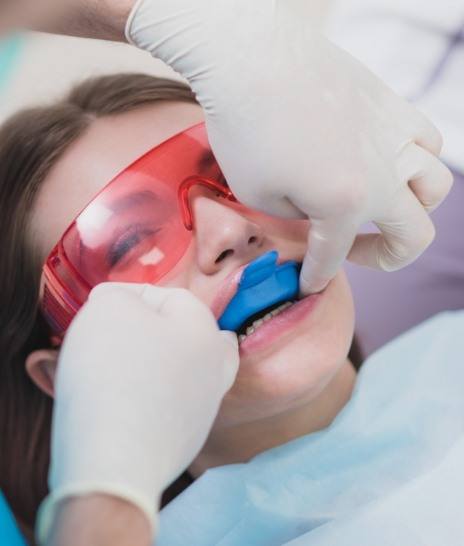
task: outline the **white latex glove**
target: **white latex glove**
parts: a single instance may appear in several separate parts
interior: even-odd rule
[[[307,216],[311,221],[307,253],[301,273],[301,286],[304,292],[321,290],[337,272],[346,256],[358,263],[386,270],[401,268],[419,256],[434,238],[434,228],[426,210],[438,205],[450,189],[453,176],[437,158],[442,146],[441,136],[432,124],[412,106],[396,95],[359,62],[325,38],[311,26],[312,2],[306,0],[140,0],[135,5],[126,27],[127,40],[166,62],[188,80],[205,111],[209,137],[215,154],[236,196],[247,205],[282,217]],[[373,220],[381,230],[381,235],[363,235],[355,239],[360,224]]]
[[[49,478],[51,493],[41,508],[38,532],[39,538],[43,543],[49,532],[57,503],[64,498],[92,493],[106,493],[123,498],[140,507],[155,524],[159,499],[162,492],[188,465],[198,453],[206,439],[223,397],[234,381],[239,360],[236,336],[230,332],[220,332],[210,310],[186,290],[161,288],[145,285],[107,283],[97,286],[71,325],[60,354],[55,390],[51,469]]]

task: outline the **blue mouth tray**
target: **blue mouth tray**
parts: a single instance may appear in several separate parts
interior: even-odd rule
[[[288,261],[279,265],[277,264],[278,252],[274,250],[259,257],[250,263],[244,270],[238,285],[237,292],[228,305],[218,322],[220,329],[235,331],[252,315],[280,302],[296,298],[299,290],[299,274],[300,264],[295,261]]]

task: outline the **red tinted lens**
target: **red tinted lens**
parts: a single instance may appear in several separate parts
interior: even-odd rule
[[[210,181],[219,188],[224,188],[219,181],[222,175],[209,147],[205,127],[202,123],[174,137],[147,153],[110,182],[76,218],[52,252],[44,268],[46,296],[43,300],[44,313],[54,331],[64,331],[81,305],[85,302],[92,288],[102,282],[113,281],[146,283],[155,284],[171,271],[185,253],[191,241],[192,235],[187,226],[185,202],[181,203],[179,196],[181,184],[187,179],[194,177]]]

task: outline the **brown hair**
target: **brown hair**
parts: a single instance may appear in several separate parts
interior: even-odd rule
[[[35,197],[49,171],[71,144],[82,135],[95,118],[126,112],[137,107],[163,100],[196,101],[188,86],[177,81],[138,74],[121,74],[90,79],[74,88],[63,100],[51,106],[28,109],[10,118],[0,129],[0,228],[1,240],[0,281],[0,436],[0,487],[10,504],[21,527],[31,542],[37,509],[47,492],[52,401],[31,382],[25,370],[25,359],[32,350],[50,347],[48,330],[37,308],[41,263],[31,239],[29,222]]]

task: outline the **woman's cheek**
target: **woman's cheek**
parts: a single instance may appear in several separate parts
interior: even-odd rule
[[[170,288],[184,288],[190,290],[201,299],[203,299],[200,295],[195,293],[194,286],[194,252],[191,245],[186,252],[172,270],[162,278],[160,282],[156,283],[158,286]]]

